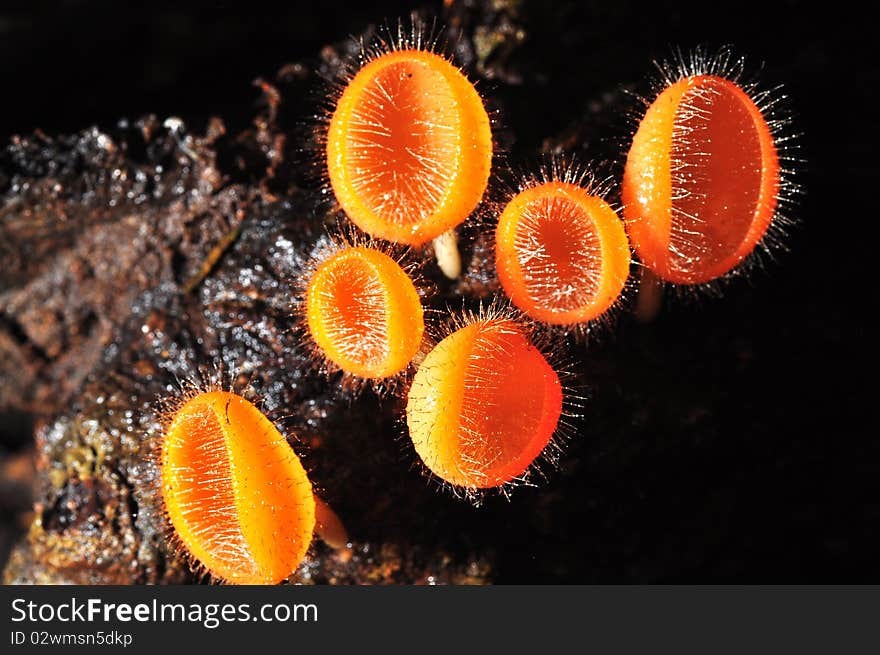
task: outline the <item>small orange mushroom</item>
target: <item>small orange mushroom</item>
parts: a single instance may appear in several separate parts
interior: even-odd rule
[[[410,437],[422,461],[437,476],[450,484],[472,490],[501,486],[522,476],[547,446],[556,430],[562,412],[563,394],[559,376],[517,323],[504,316],[476,319],[443,339],[425,358],[415,375],[408,396],[406,415]]]
[[[489,118],[475,86],[449,61],[438,54],[406,45],[379,55],[360,69],[346,85],[333,112],[327,134],[327,165],[331,186],[340,205],[355,224],[371,236],[409,245],[423,245],[462,223],[478,204],[487,186],[492,157],[492,137]]]
[[[237,584],[271,584],[281,582],[300,564],[311,542],[315,524],[315,502],[310,481],[296,454],[268,418],[254,405],[237,394],[223,391],[207,391],[194,396],[175,412],[164,436],[161,453],[161,491],[166,513],[179,539],[193,557],[218,579]]]
[[[496,267],[502,287],[515,305],[531,317],[551,324],[568,326],[585,323],[602,315],[612,306],[621,294],[629,274],[630,252],[623,224],[613,209],[599,196],[576,184],[552,180],[525,189],[512,199],[501,214],[496,230]]]
[[[410,363],[420,347],[424,331],[424,318],[420,298],[411,278],[392,257],[374,248],[363,246],[350,246],[339,249],[318,266],[308,283],[305,302],[307,324],[310,336],[329,361],[347,373],[366,379],[384,379],[402,372]]]
[[[650,105],[637,130],[626,163],[622,192],[627,230],[639,257],[650,270],[663,280],[681,284],[696,284],[711,281],[732,270],[748,256],[766,233],[776,212],[782,173],[769,121],[746,91],[735,82],[715,74],[691,74],[667,86]]]

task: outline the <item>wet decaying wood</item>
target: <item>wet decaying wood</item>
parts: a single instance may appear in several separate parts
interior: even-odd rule
[[[301,345],[290,309],[303,265],[318,240],[337,224],[338,212],[322,190],[311,125],[302,125],[303,100],[335,76],[356,45],[327,46],[315,63],[285,66],[274,78],[257,80],[265,101],[250,130],[228,135],[221,118],[212,119],[205,134],[191,134],[179,120],[150,117],[120,122],[114,130],[89,129],[72,136],[31,135],[16,138],[0,156],[0,251],[4,274],[0,305],[0,407],[37,415],[35,509],[31,526],[12,555],[4,575],[7,582],[143,583],[182,582],[192,578],[184,559],[167,549],[156,485],[155,452],[163,418],[161,398],[180,394],[182,382],[211,381],[233,386],[262,401],[265,412],[279,423],[306,463],[322,496],[337,509],[354,538],[351,548],[336,552],[317,541],[292,580],[300,582],[484,582],[491,579],[491,553],[470,547],[458,534],[433,534],[434,516],[454,500],[432,492],[403,446],[399,399],[353,394],[317,373]],[[453,8],[447,19],[458,53],[474,71],[491,71],[490,56],[509,42],[514,9]]]

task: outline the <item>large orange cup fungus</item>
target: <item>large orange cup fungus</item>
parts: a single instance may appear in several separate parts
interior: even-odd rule
[[[737,83],[716,75],[688,75],[664,89],[649,107],[636,132],[627,159],[622,190],[627,229],[637,253],[646,266],[664,281],[685,284],[698,284],[718,278],[740,264],[762,238],[773,220],[780,188],[780,164],[769,123],[751,97]]]
[[[333,254],[316,269],[309,282],[306,292],[305,308],[309,334],[328,360],[347,373],[367,379],[383,379],[400,373],[408,366],[420,347],[424,330],[423,310],[418,293],[411,279],[396,261],[385,253],[369,247],[352,246],[343,248]]]
[[[492,157],[492,138],[489,117],[475,88],[453,64],[435,53],[413,48],[404,48],[384,53],[363,66],[346,85],[332,115],[327,135],[327,163],[330,182],[336,198],[350,219],[371,236],[409,245],[421,245],[457,226],[474,210],[486,189]]]
[[[270,584],[280,582],[293,572],[302,560],[311,542],[315,523],[315,502],[310,481],[296,454],[271,422],[249,401],[231,392],[207,391],[192,397],[175,412],[165,434],[161,454],[161,490],[166,512],[177,536],[188,551],[213,577],[235,584]]]
[[[513,303],[532,318],[555,325],[575,325],[595,319],[608,310],[620,296],[629,274],[630,252],[623,224],[612,208],[600,197],[577,185],[559,181],[550,181],[526,189],[515,196],[502,212],[496,230],[496,267],[501,284]]]
[[[558,374],[515,322],[504,317],[476,320],[447,336],[427,356],[417,371],[409,391],[406,415],[410,437],[419,456],[430,471],[450,484],[468,489],[480,489],[500,486],[521,477],[550,442],[562,413],[563,393]]]

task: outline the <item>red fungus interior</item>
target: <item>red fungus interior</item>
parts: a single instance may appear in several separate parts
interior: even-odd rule
[[[460,456],[463,468],[470,468],[478,486],[493,486],[522,474],[547,445],[555,430],[561,412],[562,394],[558,376],[542,355],[522,333],[500,324],[481,332],[474,341],[464,380],[463,400],[460,418]]]
[[[380,361],[387,356],[388,347],[385,308],[386,304],[383,287],[370,267],[354,258],[348,258],[335,265],[327,279],[327,283],[320,291],[324,297],[322,305],[325,329],[334,346],[344,357],[363,363]]]
[[[186,524],[185,534],[190,548],[197,544],[200,551],[194,553],[212,569],[237,571],[242,577],[257,575],[256,565],[245,540],[237,514],[228,453],[223,433],[216,414],[207,403],[194,403],[181,410],[186,413],[177,417],[177,429],[167,436],[173,446],[173,479],[174,491],[180,511],[179,516]]]
[[[675,119],[671,154],[672,176],[672,219],[670,239],[670,262],[673,268],[684,270],[705,270],[733,255],[745,239],[756,216],[762,184],[763,156],[759,133],[751,108],[751,100],[730,82],[716,78],[704,77],[683,96]]]
[[[570,199],[554,196],[538,198],[524,207],[517,229],[516,238],[517,255],[528,293],[537,304],[555,311],[573,310],[590,304],[598,291],[601,274],[601,244],[591,219],[585,209]]]
[[[353,112],[348,160],[352,171],[352,183],[371,210],[403,226],[419,222],[436,211],[444,199],[457,172],[459,144],[458,125],[460,111],[451,87],[442,74],[422,61],[400,61],[379,69],[358,99]]]

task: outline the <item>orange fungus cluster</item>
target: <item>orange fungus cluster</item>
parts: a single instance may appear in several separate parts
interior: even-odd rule
[[[406,396],[405,421],[416,453],[432,475],[469,494],[521,480],[552,441],[563,417],[564,391],[559,372],[529,336],[543,327],[567,334],[607,313],[618,301],[629,277],[631,241],[640,261],[663,281],[691,285],[712,281],[737,267],[764,237],[776,214],[783,173],[770,122],[744,88],[724,76],[688,73],[668,83],[644,113],[629,150],[621,187],[623,222],[608,202],[569,171],[526,184],[500,210],[494,235],[495,268],[501,289],[521,314],[497,309],[468,318],[420,358],[426,323],[419,290],[406,269],[375,240],[336,247],[309,270],[302,298],[303,318],[312,343],[328,365],[362,380],[384,380],[416,369]],[[332,191],[348,219],[373,238],[417,247],[434,240],[436,252],[458,248],[453,229],[475,210],[486,192],[493,155],[492,131],[484,103],[471,82],[446,58],[406,42],[371,57],[348,81],[338,98],[326,129],[326,164]],[[344,545],[349,538],[337,516],[313,496],[311,482],[296,455],[272,423],[251,403],[232,392],[206,391],[189,399],[172,416],[161,447],[161,487],[166,513],[181,543],[214,577],[234,583],[274,583],[285,579],[303,560],[317,523],[328,543]],[[457,250],[447,270],[459,270]]]

